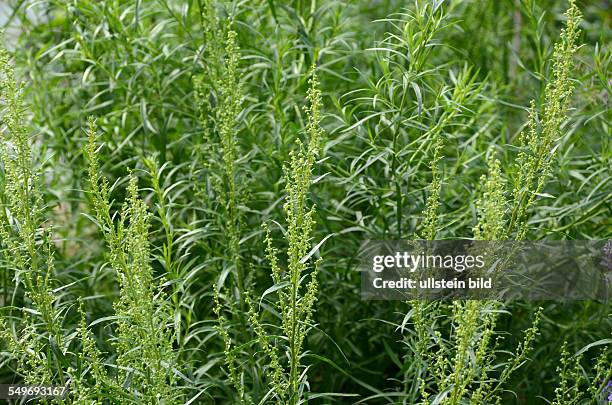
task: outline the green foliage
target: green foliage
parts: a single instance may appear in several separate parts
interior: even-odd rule
[[[220,2],[212,0],[77,0],[17,0],[5,41],[14,52],[0,50],[0,383],[71,384],[67,403],[313,404],[342,403],[394,404],[599,403],[612,375],[609,302],[361,301],[358,247],[366,239],[469,239],[480,240],[605,239],[611,238],[609,102],[610,28],[605,2],[422,0],[402,3],[393,0]]]

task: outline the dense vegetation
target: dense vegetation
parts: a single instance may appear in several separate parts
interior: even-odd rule
[[[22,0],[14,2],[8,24],[19,24],[19,36],[6,38],[0,57],[1,136],[0,153],[0,383],[71,385],[67,403],[181,403],[230,404],[365,403],[369,404],[608,403],[606,386],[612,378],[612,310],[606,302],[361,301],[357,251],[366,239],[609,239],[612,235],[610,112],[610,18],[608,1],[506,0],[333,1],[314,0],[219,2],[211,0]]]

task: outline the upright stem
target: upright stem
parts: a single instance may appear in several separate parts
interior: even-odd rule
[[[297,357],[298,355],[296,345],[297,321],[297,292],[299,279],[297,279],[298,275],[297,270],[292,276],[292,315],[291,319],[292,325],[292,329],[290,343],[291,360],[290,371],[290,379],[291,389],[290,404],[296,404],[298,399],[297,385],[298,376]]]

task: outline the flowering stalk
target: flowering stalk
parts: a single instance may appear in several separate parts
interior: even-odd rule
[[[239,155],[237,142],[239,127],[238,118],[242,110],[243,93],[239,68],[239,47],[237,43],[237,33],[233,30],[231,20],[221,25],[213,1],[206,0],[201,3],[205,42],[206,74],[196,78],[195,83],[197,101],[200,112],[200,120],[204,133],[205,147],[208,159],[212,161],[221,160],[220,177],[216,183],[216,189],[225,214],[220,225],[226,234],[227,262],[236,283],[234,293],[242,311],[246,311],[243,293],[245,289],[243,268],[240,255],[241,219],[239,204],[240,196],[238,167],[236,162]]]
[[[519,240],[524,238],[528,230],[527,219],[527,212],[534,203],[537,196],[541,191],[550,173],[551,163],[557,149],[554,143],[561,134],[561,127],[568,114],[572,94],[574,87],[571,77],[574,64],[573,59],[578,47],[576,42],[580,34],[579,26],[581,19],[581,14],[574,0],[570,0],[570,5],[565,14],[566,18],[565,28],[561,31],[560,40],[554,47],[552,71],[552,80],[546,86],[544,97],[544,107],[541,117],[536,113],[536,103],[532,99],[527,127],[520,135],[521,149],[516,160],[513,195],[513,205],[509,225],[506,232],[507,236],[516,233],[515,239]]]
[[[116,272],[120,289],[119,300],[114,305],[117,318],[117,362],[120,380],[126,380],[130,371],[132,385],[138,392],[138,397],[147,402],[163,401],[170,402],[174,399],[175,377],[172,368],[176,362],[176,355],[173,349],[172,315],[166,307],[162,294],[155,282],[150,264],[150,252],[148,236],[150,215],[144,202],[139,197],[136,177],[130,172],[126,200],[121,211],[119,220],[115,221],[110,212],[108,181],[100,176],[96,150],[96,128],[94,119],[90,117],[88,128],[89,141],[85,151],[89,161],[89,171],[90,193],[98,224],[102,230],[108,247],[110,264]]]
[[[279,348],[269,342],[273,338],[267,334],[259,320],[259,315],[250,299],[250,319],[260,345],[271,360],[269,374],[274,392],[281,404],[299,404],[302,391],[300,387],[305,376],[302,372],[301,358],[304,340],[311,326],[318,287],[317,278],[319,261],[316,261],[309,275],[310,279],[304,288],[305,274],[309,269],[309,252],[312,247],[310,242],[315,223],[314,218],[314,207],[308,208],[307,198],[312,182],[312,173],[322,140],[323,132],[320,126],[321,116],[321,95],[314,66],[311,71],[310,87],[307,96],[309,104],[305,109],[307,117],[307,125],[305,129],[309,141],[306,147],[298,140],[298,152],[291,152],[291,161],[285,171],[286,190],[287,194],[284,205],[287,227],[285,235],[288,245],[286,252],[287,258],[287,270],[280,269],[279,250],[274,246],[269,229],[265,225],[267,246],[266,252],[278,298],[276,304],[281,317],[281,329],[287,342],[287,367],[282,366]]]
[[[29,383],[51,383],[56,377],[63,384],[65,375],[53,350],[65,351],[61,317],[56,307],[57,299],[52,291],[53,275],[55,268],[55,253],[52,240],[52,229],[44,227],[43,209],[44,205],[40,181],[40,168],[35,165],[29,131],[26,122],[22,85],[17,82],[8,51],[0,46],[0,86],[2,106],[2,122],[5,126],[0,143],[0,158],[4,171],[2,198],[7,203],[0,208],[0,243],[5,265],[1,269],[5,279],[11,278],[23,284],[26,298],[30,300],[33,311],[24,311],[26,320],[24,331],[13,333],[7,328],[0,330],[0,339],[6,340],[13,356],[19,360],[18,369]],[[5,285],[3,302],[8,306],[8,290]],[[42,325],[32,318],[39,316],[42,321]]]

